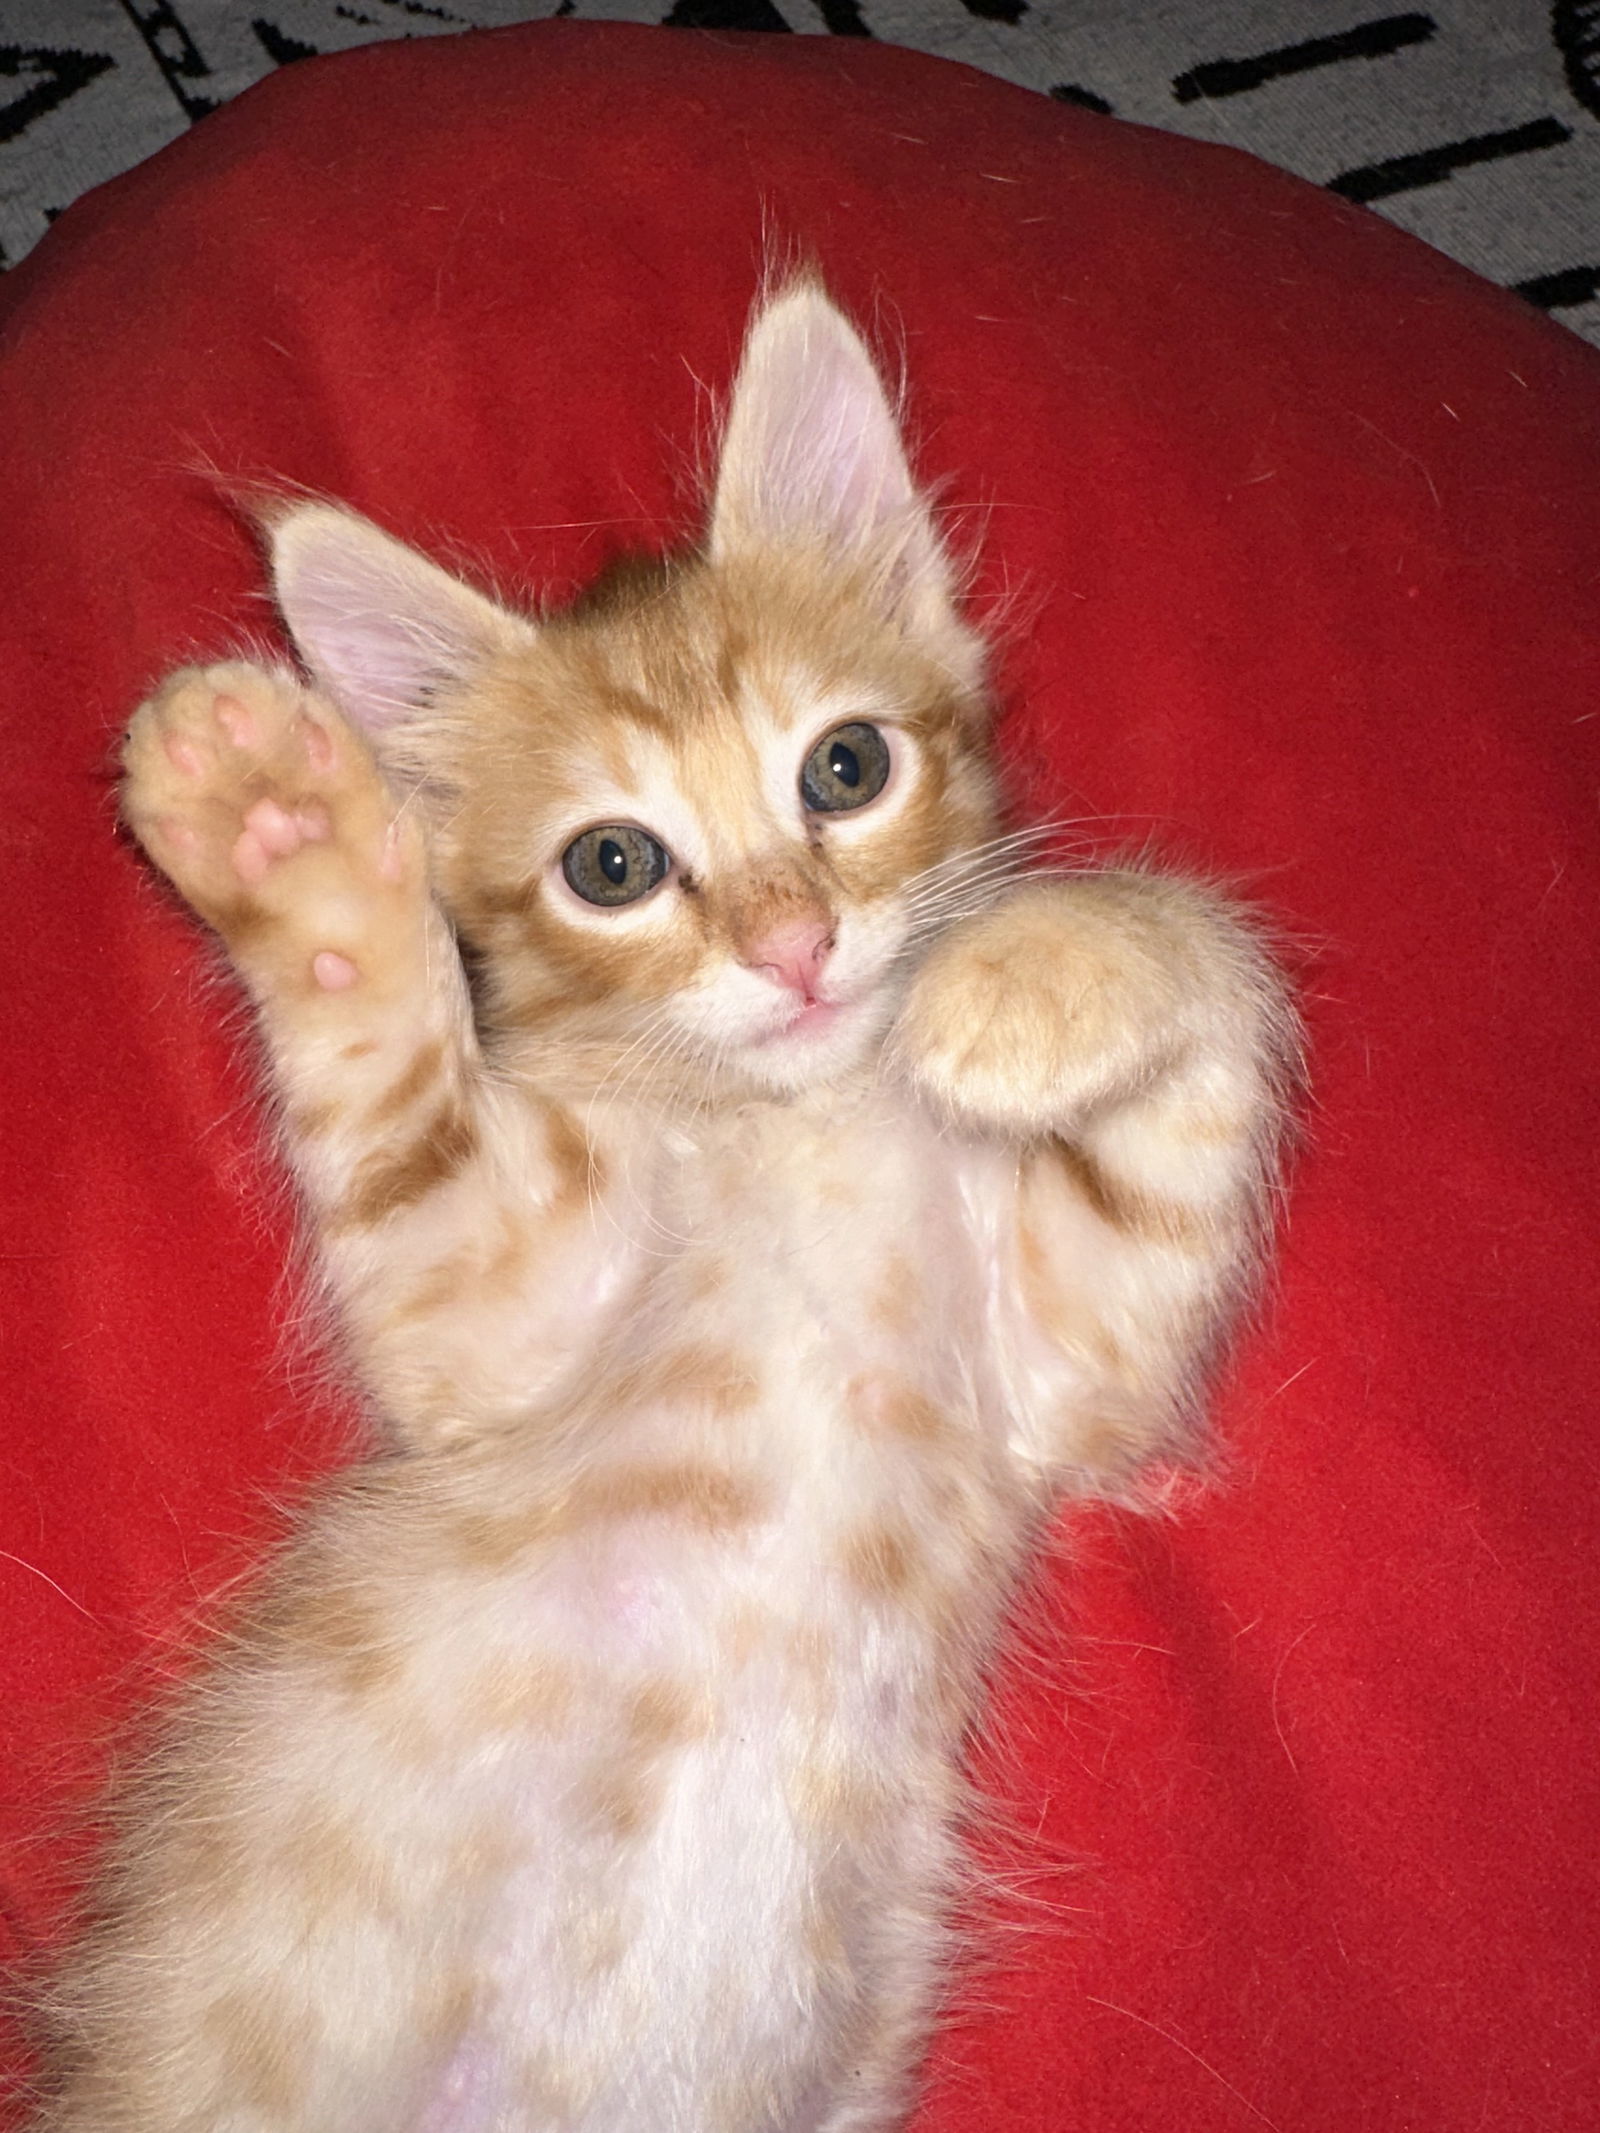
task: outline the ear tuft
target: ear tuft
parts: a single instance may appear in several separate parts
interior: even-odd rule
[[[408,719],[443,692],[460,686],[501,650],[531,638],[534,628],[356,514],[330,504],[298,505],[266,520],[276,601],[297,648],[314,676],[359,725],[377,734]]]

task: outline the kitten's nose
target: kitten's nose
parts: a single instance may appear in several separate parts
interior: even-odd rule
[[[833,945],[833,935],[826,925],[814,919],[794,922],[775,928],[750,945],[743,959],[750,969],[769,975],[782,986],[800,993],[808,1003],[815,999],[824,963]]]

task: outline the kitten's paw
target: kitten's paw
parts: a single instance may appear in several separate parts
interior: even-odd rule
[[[335,708],[284,674],[233,662],[175,672],[135,714],[124,745],[123,812],[145,850],[197,911],[224,937],[237,959],[299,969],[323,992],[348,989],[381,960],[385,932],[426,894],[426,865],[420,828],[400,812],[364,739]]]
[[[1121,1101],[1167,1069],[1182,1047],[1182,974],[1145,915],[1105,889],[1120,877],[1087,877],[1024,884],[996,908],[958,924],[936,947],[914,980],[896,1026],[892,1049],[899,1068],[931,1104],[962,1124],[1026,1140],[1047,1134],[1071,1134],[1106,1103]]]

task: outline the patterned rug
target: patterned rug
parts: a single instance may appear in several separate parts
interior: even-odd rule
[[[87,0],[0,0],[0,264],[15,264],[76,195],[138,161],[274,67],[376,39],[436,35],[551,16],[881,39],[959,60],[1065,101],[1244,149],[1369,206],[1600,343],[1600,0],[1438,0],[1427,10],[1376,12],[1361,0],[1156,0],[1052,5],[1042,0],[613,0]]]

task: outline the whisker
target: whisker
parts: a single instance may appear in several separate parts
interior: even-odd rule
[[[943,891],[958,889],[977,876],[993,873],[1018,874],[1030,868],[1039,852],[1060,841],[1071,825],[1058,820],[1034,825],[987,840],[940,861],[907,880],[903,893],[913,903],[925,903]]]
[[[906,917],[918,936],[992,904],[1001,892],[1024,881],[1069,878],[1083,870],[1074,866],[1064,865],[1021,869],[1008,867],[996,868],[955,885],[937,895],[921,899],[909,906]]]
[[[906,887],[914,888],[964,870],[993,856],[1010,852],[1024,852],[1055,839],[1076,825],[1064,818],[1052,818],[1004,833],[970,846],[935,863],[910,879]]]
[[[908,915],[915,920],[978,908],[991,901],[999,890],[1025,882],[1068,877],[1084,870],[1071,863],[1064,862],[1045,866],[1031,865],[1025,868],[1009,864],[997,864],[907,902]]]

